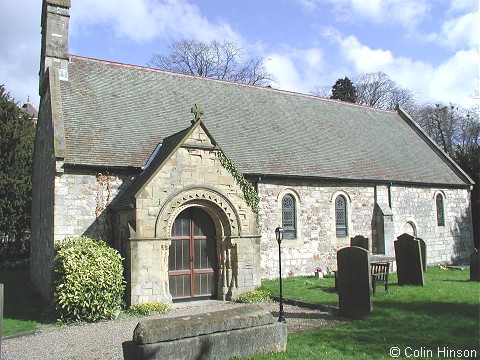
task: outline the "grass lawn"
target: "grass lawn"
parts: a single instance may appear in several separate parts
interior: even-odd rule
[[[461,356],[443,356],[438,350],[465,351],[477,351],[476,356],[480,356],[480,283],[469,282],[469,271],[443,270],[432,266],[425,274],[426,286],[398,286],[396,274],[391,274],[389,280],[390,284],[389,293],[378,293],[374,298],[373,313],[361,320],[349,321],[334,327],[289,335],[286,353],[261,355],[253,359],[391,359],[390,349],[395,346],[400,350],[400,358],[430,359],[435,358],[461,358]],[[12,269],[0,269],[0,281],[5,287],[3,334],[8,335],[34,329],[40,325],[43,305],[38,294],[33,291],[29,282],[28,267]],[[338,297],[334,290],[334,278],[318,279],[311,277],[284,278],[283,292],[285,297],[334,306],[338,306]],[[278,294],[278,280],[264,282],[262,287],[274,294]],[[290,315],[286,312],[287,323]]]
[[[434,358],[462,358],[463,351],[467,350],[466,355],[475,355],[480,358],[480,329],[479,325],[480,307],[480,283],[469,282],[469,270],[447,270],[431,267],[425,274],[425,286],[398,286],[396,274],[391,274],[389,278],[389,293],[379,293],[375,295],[372,314],[361,320],[350,321],[328,329],[320,329],[308,332],[289,335],[286,353],[258,356],[253,359],[356,359],[360,358],[371,359],[391,359],[390,348],[397,347],[401,358],[429,359]],[[300,278],[289,278],[283,281],[284,296],[323,304],[338,305],[338,297],[333,291],[333,279]],[[278,281],[264,281],[263,287],[278,295]],[[456,352],[448,354],[444,350]]]
[[[32,287],[29,281],[29,268],[28,266],[19,268],[0,268],[0,283],[4,283],[4,302],[3,335],[5,336],[34,329],[39,325],[42,313],[43,303],[39,295],[33,291]]]

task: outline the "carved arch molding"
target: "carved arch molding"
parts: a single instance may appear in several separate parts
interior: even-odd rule
[[[232,203],[223,195],[216,190],[204,187],[194,187],[196,188],[184,189],[170,197],[165,203],[160,210],[156,222],[155,233],[157,238],[168,238],[170,235],[170,230],[175,219],[181,211],[190,206],[197,206],[202,207],[215,217],[214,222],[221,227],[221,235],[226,236],[239,236],[241,232],[240,220],[239,216]]]

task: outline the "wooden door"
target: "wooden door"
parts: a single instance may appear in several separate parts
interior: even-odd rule
[[[174,300],[190,300],[200,298],[211,298],[216,296],[216,283],[217,275],[216,266],[217,262],[216,255],[216,250],[215,229],[213,221],[207,213],[201,209],[192,207],[181,212],[175,220],[171,233],[172,243],[170,247],[169,260],[169,276],[170,292]]]

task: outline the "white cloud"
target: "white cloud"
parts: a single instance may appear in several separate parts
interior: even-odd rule
[[[429,40],[447,48],[453,49],[470,48],[478,48],[479,40],[479,11],[464,14],[460,16],[449,19],[444,22],[440,33],[435,33],[431,34],[427,37]]]
[[[267,71],[275,75],[277,81],[275,87],[290,91],[303,92],[308,92],[317,85],[323,83],[327,79],[323,79],[321,70],[324,66],[324,60],[323,51],[319,48],[299,49],[287,48],[265,56],[265,66]]]
[[[271,54],[266,61],[265,64],[267,71],[275,75],[277,84],[276,84],[279,88],[288,90],[293,91],[299,91],[299,88],[301,88],[301,78],[298,72],[294,62],[288,55],[278,54]]]
[[[25,102],[29,96],[31,102],[38,106],[38,74],[40,54],[40,16],[41,2],[21,4],[22,0],[18,0],[21,2],[2,2],[2,9],[0,12],[0,44],[0,84],[4,84],[6,89],[17,102]]]
[[[392,80],[404,87],[419,94],[419,101],[433,101],[454,102],[466,107],[473,105],[470,97],[477,85],[478,77],[478,65],[480,61],[478,51],[474,49],[457,51],[452,56],[436,67],[429,63],[421,61],[415,61],[408,57],[395,57],[391,50],[373,49],[363,44],[353,36],[342,37],[337,31],[331,29],[327,31],[331,39],[335,40],[341,52],[355,74],[382,71],[389,75]]]
[[[209,41],[216,39],[226,39],[239,42],[242,38],[225,22],[211,23],[202,15],[200,10],[196,5],[190,4],[184,0],[165,0],[161,1],[147,0],[82,0],[72,4],[71,13],[71,24],[74,29],[71,34],[79,33],[93,25],[107,26],[117,36],[126,38],[138,43],[148,42],[156,38],[185,38]]]
[[[385,25],[399,26],[412,32],[422,20],[428,15],[430,8],[428,0],[328,0],[334,7],[336,16],[340,19],[351,22],[367,21]],[[326,0],[315,0],[319,4]],[[310,3],[314,0],[310,0],[306,3]]]

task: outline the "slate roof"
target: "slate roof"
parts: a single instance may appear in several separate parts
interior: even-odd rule
[[[196,103],[201,105],[205,113],[201,119],[211,135],[223,151],[245,175],[256,174],[370,181],[389,181],[457,186],[470,186],[471,180],[435,146],[413,122],[399,112],[382,110],[301,94],[216,80],[142,67],[72,56],[68,71],[68,81],[60,81],[66,147],[65,164],[141,168],[162,140],[188,127],[193,116],[189,110]]]

